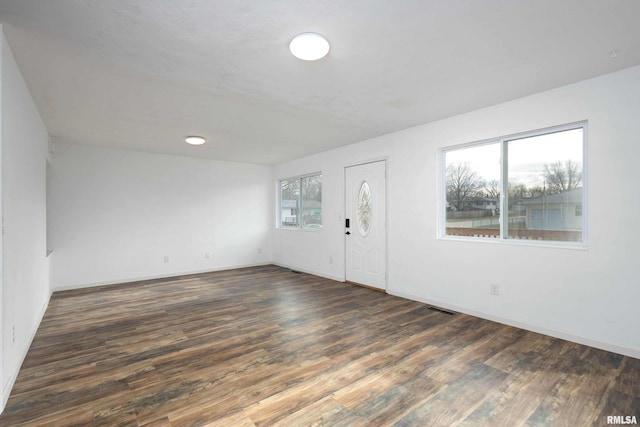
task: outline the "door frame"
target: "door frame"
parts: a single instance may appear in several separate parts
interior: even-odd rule
[[[384,289],[374,289],[388,293],[389,289],[389,234],[388,230],[389,218],[389,188],[388,183],[389,179],[390,160],[389,156],[373,157],[367,160],[344,164],[342,170],[342,202],[341,225],[340,229],[343,235],[343,282],[347,283],[347,264],[346,260],[347,254],[347,241],[345,231],[345,221],[347,213],[347,168],[380,162],[384,162],[385,168],[385,175],[384,179],[385,185],[385,198],[386,202],[384,207],[385,217],[384,229],[385,233],[385,239],[384,244],[385,252],[384,261],[385,273],[384,282],[385,284]]]

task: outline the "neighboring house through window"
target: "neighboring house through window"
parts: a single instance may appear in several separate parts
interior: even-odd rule
[[[586,123],[580,123],[462,146],[443,149],[444,187],[442,191],[444,208],[441,235],[469,238],[490,238],[585,243],[585,217],[583,213],[585,198],[585,159]]]
[[[322,177],[319,173],[280,180],[279,211],[280,215],[279,222],[279,228],[305,228],[309,229],[322,227]]]

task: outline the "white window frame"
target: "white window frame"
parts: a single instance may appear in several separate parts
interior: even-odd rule
[[[277,205],[278,207],[276,228],[287,230],[294,230],[317,231],[322,230],[322,224],[318,227],[303,226],[302,221],[303,206],[302,197],[302,180],[306,178],[318,176],[322,183],[322,172],[315,172],[307,174],[289,177],[290,178],[282,178],[277,181]],[[294,226],[289,226],[283,225],[283,218],[282,211],[283,213],[282,200],[282,183],[288,181],[293,181],[298,180],[299,189],[296,219],[297,224]]]
[[[496,244],[510,244],[561,247],[586,249],[588,233],[588,202],[587,198],[588,183],[587,176],[588,166],[587,161],[588,125],[587,121],[581,121],[552,127],[505,136],[492,139],[441,148],[439,159],[440,174],[439,189],[440,199],[439,208],[439,215],[438,238],[448,240],[455,240],[477,242],[486,242]],[[508,179],[506,171],[508,170],[508,143],[511,141],[576,129],[583,129],[582,152],[582,220],[581,224],[582,240],[574,242],[570,241],[538,240],[523,240],[508,237],[508,190]],[[456,236],[446,234],[446,209],[447,205],[446,154],[451,151],[476,147],[491,144],[500,144],[500,234],[498,238],[492,237]]]

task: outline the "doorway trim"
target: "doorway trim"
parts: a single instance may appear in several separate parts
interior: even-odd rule
[[[352,162],[343,164],[342,173],[343,173],[342,198],[341,232],[343,233],[343,282],[365,287],[369,287],[368,286],[353,282],[347,281],[347,237],[345,234],[345,220],[347,217],[347,199],[348,195],[347,182],[347,169],[351,167],[360,166],[380,162],[384,162],[385,168],[384,180],[385,184],[385,204],[384,208],[385,216],[384,228],[385,236],[384,243],[385,255],[383,260],[385,269],[384,284],[384,289],[375,288],[371,287],[372,290],[388,293],[389,289],[389,195],[389,188],[388,184],[390,171],[390,156],[380,156],[361,161]]]

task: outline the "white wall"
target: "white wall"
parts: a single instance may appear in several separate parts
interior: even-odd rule
[[[48,262],[46,258],[46,182],[45,171],[48,134],[3,34],[2,37],[1,95],[2,103],[1,141],[2,151],[2,211],[4,219],[4,234],[2,242],[2,396],[1,406],[3,407],[49,300]]]
[[[207,271],[218,269],[267,263],[271,261],[270,249],[273,218],[270,167],[264,166],[65,144],[56,144],[49,173],[50,200],[48,219],[52,265],[52,282],[55,290]]]
[[[640,182],[640,152],[638,118],[640,114],[640,66],[448,119],[428,124],[276,166],[272,182],[280,178],[321,170],[323,175],[323,230],[318,232],[274,231],[274,260],[279,264],[337,279],[344,280],[344,166],[381,158],[388,158],[388,292],[435,304],[640,358],[640,308],[640,288],[637,269],[640,234],[638,223],[640,204],[637,187]],[[586,250],[530,246],[514,243],[452,241],[437,238],[439,199],[439,148],[574,122],[588,119],[588,199],[585,211],[588,216],[588,246]],[[501,296],[490,296],[490,283],[500,285]]]

